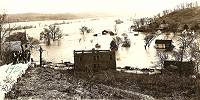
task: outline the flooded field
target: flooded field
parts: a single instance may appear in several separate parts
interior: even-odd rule
[[[63,32],[64,36],[63,37],[60,41],[57,41],[53,42],[52,40],[51,46],[46,46],[42,40],[40,45],[41,45],[45,51],[43,53],[43,58],[47,60],[47,61],[54,62],[58,63],[62,61],[68,61],[73,62],[73,51],[76,50],[84,50],[82,49],[89,50],[95,48],[95,44],[100,44],[102,50],[106,49],[107,51],[110,47],[110,43],[114,36],[107,35],[103,35],[100,33],[104,30],[109,30],[114,31],[114,28],[115,22],[113,21],[117,19],[113,18],[100,18],[98,19],[90,19],[66,20],[64,21],[68,24],[61,24],[60,27]],[[145,44],[144,37],[145,37],[144,33],[132,32],[131,33],[129,28],[133,23],[134,22],[124,18],[125,19],[122,19],[124,23],[120,24],[117,24],[117,36],[123,38],[122,33],[126,33],[131,41],[131,45],[129,48],[121,47],[121,45],[116,53],[117,67],[121,67],[128,66],[140,68],[148,68],[155,65],[157,59],[155,55],[154,41],[152,41],[151,45],[145,50],[144,46]],[[17,26],[17,24],[24,25],[35,25],[36,27],[37,28],[28,29],[25,31],[29,34],[28,35],[36,38],[39,39],[39,35],[45,26],[51,24],[64,22],[62,21],[41,21],[37,22],[31,22],[15,23]],[[92,28],[93,32],[91,33],[85,34],[84,36],[80,34],[80,30],[81,26],[86,26],[90,28]],[[35,48],[32,53],[34,60],[39,61],[39,51]],[[92,35],[97,34],[99,35],[96,37]],[[140,34],[137,36],[133,35],[135,34]]]

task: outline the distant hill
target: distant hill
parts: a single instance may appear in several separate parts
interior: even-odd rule
[[[98,17],[107,16],[111,16],[107,14],[93,13],[79,13],[75,14],[69,13],[65,13],[51,14],[35,13],[23,13],[21,14],[8,14],[8,22],[20,22],[35,21],[51,20],[67,20],[72,19],[85,18]]]
[[[162,30],[164,32],[178,32],[182,31],[186,28],[190,29],[191,30],[200,31],[200,7],[197,6],[197,7],[184,8],[172,11],[169,12],[169,9],[168,12],[168,13],[163,14],[163,16],[159,16],[161,15],[159,14],[153,18],[141,18],[140,20],[136,21],[136,25],[133,27],[137,27],[133,30],[137,31],[148,32],[153,32],[158,30]]]
[[[161,17],[162,18],[158,18],[161,20],[165,20],[167,22],[173,22],[181,24],[192,24],[199,23],[200,21],[200,7],[195,7],[193,8],[188,8],[176,11],[174,11],[166,15]]]

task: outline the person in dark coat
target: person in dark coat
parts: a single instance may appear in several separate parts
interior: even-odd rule
[[[118,50],[118,47],[115,41],[113,39],[110,44],[110,49],[113,50]]]
[[[13,57],[13,64],[16,64],[17,62],[17,52],[13,52],[12,59]]]
[[[23,61],[23,57],[22,52],[19,52],[18,55],[18,60],[21,64]]]
[[[28,56],[27,59],[28,63],[30,60],[31,55],[30,50],[27,55]]]

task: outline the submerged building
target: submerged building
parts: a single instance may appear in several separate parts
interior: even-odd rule
[[[78,51],[74,50],[74,69],[77,70],[83,70],[81,71],[88,70],[95,71],[111,69],[116,69],[116,60],[115,53],[114,51],[106,50],[97,50],[91,49],[93,50],[80,50]]]
[[[162,49],[167,51],[171,51],[174,47],[173,43],[172,45],[172,40],[156,40],[155,43],[155,48],[158,49]]]

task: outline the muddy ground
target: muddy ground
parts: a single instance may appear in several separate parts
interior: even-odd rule
[[[6,99],[18,99],[22,100],[33,99],[120,99],[143,100],[153,100],[157,99],[162,100],[186,100],[191,99],[195,97],[195,88],[193,80],[187,77],[183,77],[171,75],[140,75],[130,74],[122,72],[112,71],[114,70],[95,72],[96,73],[86,72],[82,72],[70,70],[66,71],[61,71],[50,68],[38,67],[30,67],[22,77],[17,80],[19,81],[15,84],[10,92],[6,94]]]
[[[30,99],[130,99],[139,100],[143,99],[148,100],[152,100],[150,96],[148,96],[137,93],[131,91],[127,91],[122,89],[115,88],[98,83],[90,82],[82,79],[76,78],[72,75],[68,73],[58,71],[50,68],[33,67],[28,69],[25,75],[23,75],[13,87],[12,91],[7,94],[6,97],[8,99],[17,99],[24,100],[32,98]]]

